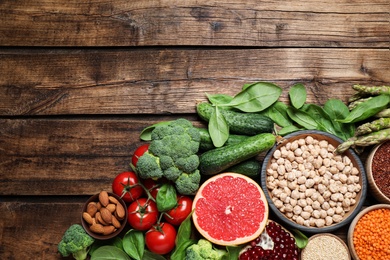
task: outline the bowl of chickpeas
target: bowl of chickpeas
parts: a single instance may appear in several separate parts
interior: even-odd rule
[[[301,130],[285,136],[268,152],[264,159],[261,172],[261,185],[267,198],[271,212],[287,226],[309,233],[320,233],[331,232],[345,225],[349,224],[358,213],[363,205],[367,194],[367,181],[364,167],[358,155],[351,149],[339,155],[335,151],[337,146],[343,142],[340,138],[326,132],[315,130]]]

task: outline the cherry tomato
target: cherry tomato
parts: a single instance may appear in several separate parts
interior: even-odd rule
[[[145,237],[145,243],[147,247],[151,252],[162,255],[169,253],[175,246],[175,241],[177,233],[175,228],[171,224],[163,222],[158,225],[154,226],[146,232]]]
[[[135,167],[137,163],[139,158],[140,157],[148,150],[149,146],[149,144],[144,144],[140,146],[135,150],[135,151],[132,157],[132,163]]]
[[[177,199],[177,206],[172,209],[168,211],[164,215],[165,220],[171,224],[177,226],[179,226],[187,217],[191,212],[192,210],[192,200],[189,196],[179,195]]]
[[[155,202],[146,198],[140,198],[130,204],[128,208],[128,223],[135,229],[143,231],[150,229],[153,225],[157,223],[159,212],[158,214],[157,206]]]
[[[154,181],[156,180],[150,179],[145,179],[143,182],[144,187],[147,189],[154,199],[156,199],[157,194],[159,189],[160,189],[161,185],[161,183]]]
[[[137,199],[141,197],[141,196],[144,192],[143,187],[137,184],[139,184],[139,180],[137,176],[134,172],[122,172],[115,177],[112,183],[112,189],[113,193],[114,193],[122,198],[126,203],[130,203]]]

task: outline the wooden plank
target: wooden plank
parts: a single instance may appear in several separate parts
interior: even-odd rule
[[[36,197],[28,199],[9,199],[0,201],[0,209],[2,213],[0,220],[0,253],[1,259],[24,259],[28,260],[43,259],[47,260],[62,259],[72,259],[71,257],[67,258],[63,258],[57,251],[57,245],[61,240],[64,232],[72,223],[81,223],[81,216],[82,206],[88,197],[82,197],[76,198],[68,197],[65,199],[57,198],[48,198]]]
[[[113,1],[90,0],[86,1],[45,0],[31,1],[23,0],[15,1],[8,0],[0,2],[0,46],[146,46],[169,45],[193,46],[197,45],[210,46],[264,46],[335,47],[389,47],[389,2],[385,0],[334,1],[326,0],[309,0],[304,2],[295,0],[285,1],[262,1],[250,0],[222,1],[177,1],[173,0],[159,1],[127,1],[123,0]]]
[[[302,82],[307,86],[309,93],[309,100],[321,104],[331,97],[344,100],[353,93],[352,84],[384,84],[390,81],[389,51],[385,49],[325,49],[280,48],[276,49],[108,49],[42,49],[30,50],[8,49],[0,51],[0,116],[30,115],[93,114],[145,114],[194,113],[194,100],[205,100],[205,93],[222,93],[234,95],[239,92],[243,84],[256,81],[269,81],[277,83],[285,89],[297,82]],[[286,99],[286,92],[281,97]]]
[[[131,170],[130,164],[132,153],[141,143],[139,136],[143,128],[159,121],[174,120],[177,116],[155,118],[151,117],[142,119],[136,118],[123,118],[69,119],[0,119],[0,179],[0,195],[92,195],[103,189],[111,189],[111,183],[115,176],[123,171]],[[187,119],[194,121],[194,125],[202,126],[200,122],[195,122],[195,116],[186,116]]]

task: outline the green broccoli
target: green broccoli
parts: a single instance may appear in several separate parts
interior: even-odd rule
[[[229,255],[227,251],[222,249],[214,248],[211,242],[205,239],[200,239],[197,243],[190,246],[186,249],[186,253],[185,260],[222,260],[224,256],[225,256]]]
[[[159,179],[163,177],[175,183],[178,193],[185,195],[194,195],[199,187],[200,179],[200,175],[198,171],[199,159],[198,153],[201,139],[198,129],[194,127],[189,120],[181,118],[170,122],[166,124],[156,126],[152,131],[150,144],[148,150],[139,158],[136,166],[136,170],[140,178],[145,179],[151,178],[154,179]]]
[[[62,238],[62,239],[58,245],[58,250],[62,256],[66,257],[71,255],[77,260],[82,260],[86,259],[91,245],[94,243],[95,239],[88,235],[82,226],[78,224],[73,224],[66,230]]]

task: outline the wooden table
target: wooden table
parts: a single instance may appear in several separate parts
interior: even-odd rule
[[[352,84],[378,85],[390,83],[390,5],[388,0],[330,1],[326,0],[290,1],[172,1],[119,0],[115,1],[73,1],[57,0],[17,1],[5,0],[0,3],[0,259],[61,259],[56,247],[65,230],[73,223],[80,223],[81,206],[89,196],[109,187],[113,177],[121,171],[128,170],[132,152],[140,144],[139,133],[144,127],[160,121],[183,117],[191,120],[197,125],[200,121],[195,112],[195,100],[206,100],[205,93],[236,94],[244,83],[263,81],[274,82],[284,89],[281,100],[287,102],[287,89],[295,83],[302,82],[308,89],[308,102],[322,104],[330,97],[338,98],[345,102],[353,92]],[[345,229],[337,233],[345,239]]]

